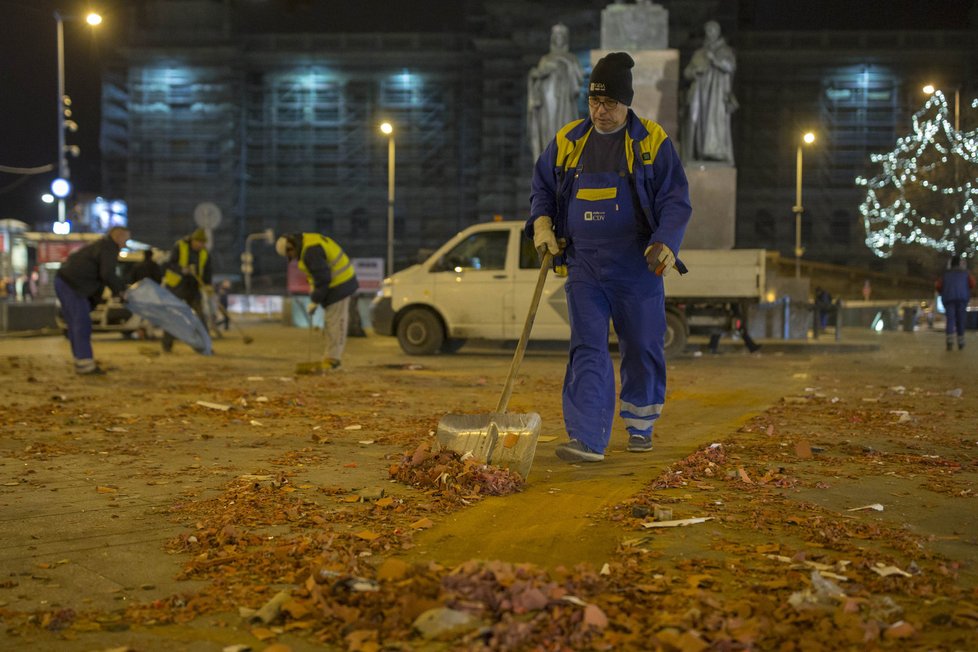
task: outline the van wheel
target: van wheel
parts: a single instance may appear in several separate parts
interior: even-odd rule
[[[402,350],[409,355],[434,355],[440,351],[445,341],[445,334],[444,329],[439,319],[432,311],[422,308],[410,309],[399,321],[397,328],[397,337]]]
[[[686,329],[684,320],[674,312],[666,311],[666,323],[664,349],[667,357],[673,357],[680,354],[684,351],[687,340]]]

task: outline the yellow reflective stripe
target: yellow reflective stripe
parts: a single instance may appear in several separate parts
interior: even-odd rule
[[[355,272],[351,263],[342,270],[334,275],[331,282],[330,287],[335,287],[347,281],[353,277]]]
[[[567,134],[584,120],[577,120],[566,125],[556,133],[557,152],[556,161],[556,165],[562,165],[565,170],[577,167],[583,147],[590,132],[577,141],[571,141],[567,139]]]
[[[177,242],[178,254],[178,258],[177,263],[178,267],[182,269],[188,264],[189,258],[189,246],[185,241],[181,240]],[[182,274],[167,268],[164,275],[163,283],[165,286],[174,287],[178,286],[182,280]]]
[[[176,287],[180,283],[182,276],[172,270],[168,269],[164,273],[163,284],[165,286],[172,287]]]
[[[659,148],[668,136],[662,127],[657,123],[650,120],[642,119],[642,122],[649,134],[648,136],[639,142],[639,151],[644,165],[652,165],[656,158]],[[631,173],[632,170],[634,156],[630,138],[626,133],[626,156],[628,160],[628,168]]]
[[[189,262],[189,246],[187,242],[181,240],[178,244],[179,254],[178,259],[178,263],[181,268],[187,266]]]
[[[189,264],[190,250],[190,246],[188,242],[184,240],[180,240],[177,245],[178,249],[178,266],[182,269]],[[179,285],[183,277],[183,275],[167,268],[164,274],[163,285],[173,287]],[[203,283],[203,279],[204,269],[208,255],[206,249],[202,248],[198,253],[198,260],[197,265],[198,267],[197,276],[201,279],[199,283]]]
[[[577,199],[588,201],[596,201],[614,199],[617,197],[617,188],[611,187],[613,188],[582,188],[578,189],[576,196]]]
[[[625,138],[625,146],[626,164],[629,174],[634,174],[634,151],[632,146],[633,140],[626,129]],[[640,143],[640,149],[641,147],[641,141]]]
[[[304,255],[308,248],[315,246],[323,247],[327,263],[331,272],[330,288],[335,287],[347,281],[354,276],[355,272],[352,263],[336,242],[329,238],[313,233],[304,233],[302,239],[302,250],[299,255],[298,264],[299,269],[305,273],[310,286],[314,288],[314,280],[304,262]]]

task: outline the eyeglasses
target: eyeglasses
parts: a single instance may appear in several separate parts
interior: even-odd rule
[[[604,107],[608,111],[614,111],[619,105],[619,101],[612,99],[601,100],[594,97],[589,97],[588,102],[589,106],[592,110],[596,110],[600,107]]]

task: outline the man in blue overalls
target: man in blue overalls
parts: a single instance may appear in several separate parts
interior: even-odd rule
[[[548,250],[555,255],[555,270],[567,272],[566,290],[571,334],[569,357],[563,388],[563,413],[569,441],[557,447],[557,457],[570,462],[601,462],[609,442],[616,403],[614,370],[608,347],[609,318],[618,336],[621,364],[620,414],[628,432],[627,451],[650,452],[654,422],[661,414],[667,385],[664,353],[665,309],[662,276],[683,265],[676,258],[691,214],[687,178],[672,142],[658,123],[639,118],[629,107],[633,98],[631,69],[635,63],[627,53],[615,52],[596,62],[589,83],[589,117],[564,125],[537,161],[532,181],[531,212],[525,231],[539,250]]]

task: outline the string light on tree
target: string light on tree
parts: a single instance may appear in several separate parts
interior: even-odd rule
[[[867,194],[860,207],[864,222],[867,246],[879,257],[889,257],[897,245],[924,247],[941,252],[961,253],[978,245],[978,130],[958,132],[949,116],[948,103],[940,90],[934,92],[912,119],[913,132],[897,140],[896,148],[888,153],[871,155],[870,162],[882,166],[882,172],[871,178],[857,177],[856,184],[867,188]],[[972,107],[978,106],[977,100],[972,102]]]

